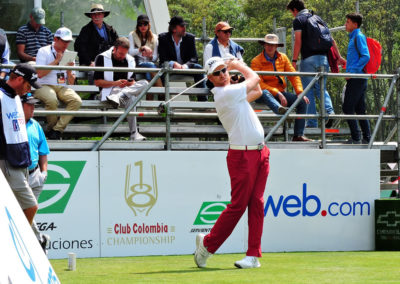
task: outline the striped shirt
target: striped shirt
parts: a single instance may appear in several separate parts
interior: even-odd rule
[[[47,27],[41,26],[37,32],[33,28],[29,22],[25,25],[20,27],[17,32],[16,39],[16,45],[21,44],[25,45],[25,53],[31,56],[36,57],[37,52],[41,47],[46,46],[51,44],[53,40],[53,35],[51,31]]]

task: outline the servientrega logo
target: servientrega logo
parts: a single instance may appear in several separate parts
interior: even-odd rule
[[[203,202],[202,206],[201,207],[195,220],[193,225],[214,225],[218,218],[225,209],[230,202],[228,201],[216,201],[214,202]]]
[[[39,198],[39,207],[38,214],[53,213],[59,214],[64,212],[81,174],[86,163],[86,161],[50,161],[48,164],[48,177]]]

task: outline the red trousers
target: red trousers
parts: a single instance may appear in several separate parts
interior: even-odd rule
[[[249,256],[261,257],[261,240],[263,228],[264,216],[264,200],[263,196],[269,171],[269,156],[270,152],[268,148],[264,147],[262,151],[256,150],[235,150],[229,149],[227,157],[227,161],[228,169],[231,181],[231,202],[220,216],[210,232],[204,239],[204,245],[210,253],[215,253],[218,249],[230,235],[247,208],[248,208],[248,249],[246,255]]]

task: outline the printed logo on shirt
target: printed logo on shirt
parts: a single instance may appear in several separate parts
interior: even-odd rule
[[[52,161],[48,163],[48,177],[39,198],[39,207],[38,214],[62,214],[65,210],[76,186],[86,163],[86,161]]]
[[[20,129],[19,124],[17,119],[13,119],[15,120],[12,120],[12,123],[14,132],[18,132]]]

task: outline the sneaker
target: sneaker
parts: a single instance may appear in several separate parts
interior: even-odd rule
[[[47,247],[48,243],[49,245],[50,240],[50,236],[46,234],[41,234],[41,239],[40,244],[43,250],[46,255],[48,254]]]
[[[47,136],[49,140],[60,140],[61,138],[61,132],[56,130],[53,130],[53,129],[49,131]]]
[[[364,139],[362,139],[361,144],[369,144],[370,140]]]
[[[142,141],[146,140],[146,137],[142,135],[137,131],[133,133],[132,133],[130,137],[130,140],[133,141]]]
[[[203,239],[204,240],[205,235],[200,233],[196,237],[196,249],[194,257],[194,260],[196,264],[199,268],[203,268],[206,267],[206,262],[209,257],[213,255],[204,247]]]
[[[348,139],[345,144],[362,144],[362,142],[363,141],[359,140]]]
[[[257,268],[261,266],[259,262],[257,257],[251,256],[247,256],[242,259],[243,260],[237,261],[234,264],[237,268],[241,268],[245,269],[250,268]]]
[[[332,128],[334,121],[333,119],[328,119],[328,120],[325,125],[326,128]]]
[[[287,112],[288,108],[286,107],[280,106],[278,109],[278,113],[281,115],[283,115]]]
[[[295,142],[309,142],[314,140],[308,138],[305,136],[293,136],[292,141]]]
[[[107,101],[115,108],[118,108],[120,105],[119,96],[116,94],[112,94],[114,95],[110,95],[106,97]]]

